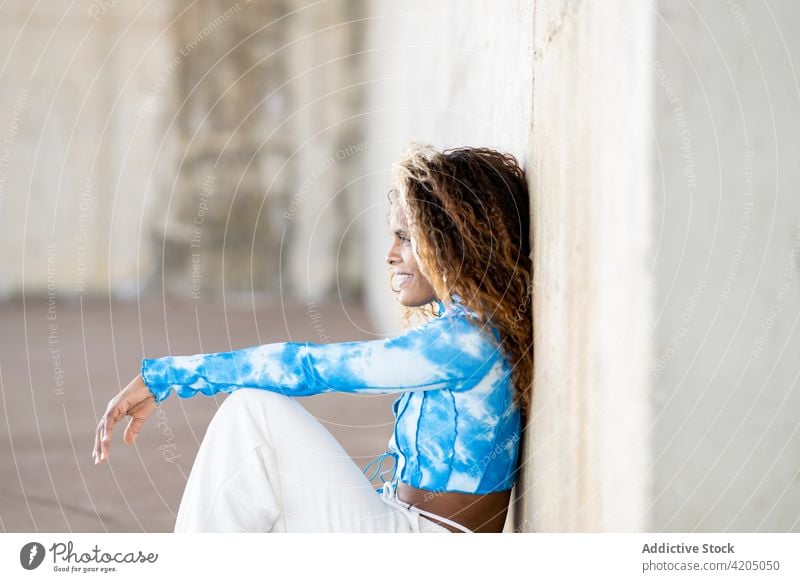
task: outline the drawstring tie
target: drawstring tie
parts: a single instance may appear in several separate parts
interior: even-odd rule
[[[379,476],[382,484],[388,483],[387,482],[383,475],[391,471],[392,475],[389,481],[393,481],[394,480],[397,467],[397,461],[396,454],[391,451],[386,451],[368,463],[365,467],[363,472],[365,476],[370,466],[377,462],[378,464],[373,475],[367,477],[371,483],[375,478]],[[381,471],[383,460],[388,456],[393,458],[394,463],[393,468]],[[381,486],[375,490],[381,492],[382,488]]]

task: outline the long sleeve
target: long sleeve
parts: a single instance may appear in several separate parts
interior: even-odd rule
[[[440,389],[465,390],[476,384],[491,368],[499,354],[496,346],[489,342],[479,327],[462,317],[439,317],[392,337],[378,340],[320,344],[308,342],[277,342],[226,352],[185,356],[171,356],[142,360],[142,379],[160,403],[174,390],[181,398],[193,397],[198,392],[209,396],[219,392],[230,392],[245,387],[263,389],[294,396],[304,396],[326,392],[385,393]]]

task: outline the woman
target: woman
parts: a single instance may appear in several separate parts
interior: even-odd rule
[[[114,423],[131,415],[123,441],[132,444],[149,414],[173,391],[181,397],[230,393],[212,419],[188,479],[174,531],[291,531],[502,532],[519,459],[520,438],[529,406],[532,365],[532,332],[529,315],[531,274],[528,196],[525,175],[513,157],[487,148],[458,148],[441,151],[414,143],[394,167],[393,186],[389,193],[392,245],[386,258],[400,303],[407,307],[404,323],[416,312],[427,319],[401,334],[384,340],[335,343],[281,342],[215,354],[144,359],[141,374],[112,399],[96,431],[93,455],[96,464],[107,458]],[[293,398],[330,391],[398,394],[393,406],[395,427],[386,452],[371,463],[379,465],[370,479],[359,469],[329,432]],[[393,474],[387,482],[382,465],[387,457],[395,461]],[[370,480],[379,475],[383,484],[376,492]]]

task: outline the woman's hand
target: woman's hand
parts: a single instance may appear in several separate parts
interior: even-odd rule
[[[137,375],[125,388],[109,401],[106,411],[102,417],[96,431],[93,453],[93,458],[96,465],[109,457],[110,439],[114,425],[126,416],[132,416],[123,436],[125,444],[132,444],[138,435],[144,422],[156,407],[155,398],[143,381],[141,375]]]

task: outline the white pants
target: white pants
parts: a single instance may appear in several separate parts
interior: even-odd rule
[[[265,390],[248,388],[237,390],[228,395],[211,421],[189,476],[176,520],[175,532],[432,532],[450,533],[448,529],[422,516],[418,510],[397,499],[394,484],[386,485],[380,494],[328,430],[323,426],[293,398]]]

